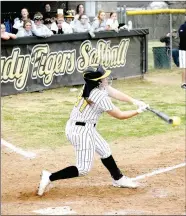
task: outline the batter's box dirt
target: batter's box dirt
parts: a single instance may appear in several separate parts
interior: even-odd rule
[[[74,154],[71,147],[67,146],[63,146],[58,152],[58,154],[51,154],[51,152],[41,151],[38,157],[33,160],[23,160],[21,156],[14,153],[5,153],[2,148],[2,158],[1,181],[2,185],[1,202],[1,213],[4,215],[39,215],[33,211],[41,209],[69,206],[79,215],[100,215],[113,214],[128,215],[132,214],[153,215],[182,215],[185,211],[185,179],[185,167],[183,167],[164,173],[143,179],[144,188],[128,189],[115,188],[111,186],[111,179],[108,172],[104,168],[97,156],[93,168],[88,176],[61,181],[56,181],[53,187],[42,197],[36,196],[36,191],[39,183],[41,170],[46,169],[53,172],[74,162]],[[184,132],[170,133],[156,136],[151,136],[143,138],[127,139],[119,140],[116,148],[111,144],[113,150],[113,154],[117,156],[117,160],[121,168],[128,177],[135,177],[147,173],[162,167],[168,167],[185,162],[185,153]],[[68,160],[63,159],[68,155]],[[57,165],[54,161],[58,161]]]

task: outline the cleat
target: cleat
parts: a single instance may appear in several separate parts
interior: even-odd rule
[[[129,178],[125,176],[124,176],[118,180],[114,180],[113,178],[113,185],[114,187],[127,188],[137,188],[138,186],[138,184],[134,182]]]
[[[181,86],[181,88],[186,89],[186,83],[183,83]]]
[[[47,187],[50,183],[51,182],[49,178],[51,174],[50,172],[43,170],[42,173],[40,183],[38,189],[38,193],[36,193],[40,196],[42,196],[45,191]]]

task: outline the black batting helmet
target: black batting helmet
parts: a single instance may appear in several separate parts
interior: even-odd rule
[[[97,67],[99,68],[89,67],[84,71],[83,76],[85,80],[98,81],[105,78],[109,76],[111,72],[111,70],[106,70],[100,65]]]
[[[82,97],[86,98],[89,97],[90,93],[94,88],[98,87],[101,82],[101,79],[103,79],[109,76],[111,72],[111,70],[106,70],[100,65],[96,68],[92,67],[88,67],[84,72],[83,75],[85,82],[85,86],[83,92]]]

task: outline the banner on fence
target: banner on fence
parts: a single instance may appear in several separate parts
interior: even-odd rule
[[[133,37],[123,38],[119,37],[116,38],[80,41],[49,43],[23,45],[2,47],[1,56],[1,73],[2,95],[15,94],[19,92],[31,91],[35,91],[48,88],[54,88],[60,86],[67,86],[83,84],[82,72],[89,66],[95,66],[102,64],[105,69],[112,69],[112,76],[115,78],[121,77],[136,76],[142,74],[142,68],[141,47],[142,37]]]

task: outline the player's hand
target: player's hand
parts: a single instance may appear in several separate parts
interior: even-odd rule
[[[140,106],[137,110],[138,113],[143,113],[141,112],[147,111],[148,107],[149,108],[151,107],[147,104]]]
[[[145,103],[144,102],[139,100],[133,99],[132,103],[137,106],[140,107],[141,106],[145,106],[147,104]]]

